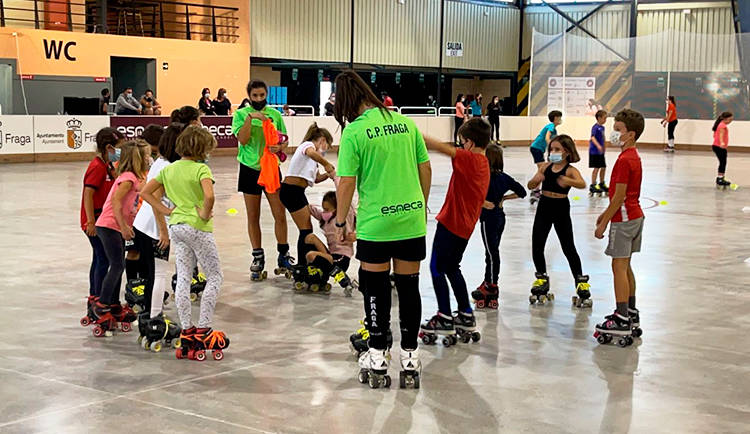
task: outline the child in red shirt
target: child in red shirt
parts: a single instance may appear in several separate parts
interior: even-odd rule
[[[606,317],[604,322],[596,326],[595,338],[602,344],[610,342],[613,336],[619,336],[618,345],[625,346],[632,344],[632,338],[641,336],[639,312],[636,307],[636,285],[634,273],[631,267],[631,253],[640,252],[644,218],[644,214],[639,203],[642,175],[642,166],[640,157],[636,148],[636,142],[644,130],[644,119],[641,114],[632,110],[626,109],[616,115],[611,141],[613,146],[619,146],[622,150],[612,171],[609,192],[610,203],[607,209],[598,217],[595,238],[603,239],[607,225],[611,222],[609,233],[609,243],[605,253],[612,258],[612,266],[617,307],[614,313]]]
[[[119,158],[119,146],[125,136],[114,128],[104,127],[96,134],[97,150],[97,155],[90,163],[84,175],[80,217],[80,226],[87,236],[92,247],[93,253],[89,274],[90,287],[88,305],[90,306],[100,294],[102,282],[107,272],[109,265],[103,246],[96,233],[95,223],[102,211],[105,202],[114,182],[115,176],[115,169],[113,165]]]
[[[460,127],[458,133],[462,141],[463,149],[459,149],[425,137],[427,147],[450,156],[452,160],[453,172],[444,204],[437,217],[438,223],[434,239],[430,269],[439,309],[437,314],[421,326],[421,335],[424,343],[434,343],[439,335],[450,336],[442,341],[448,345],[456,343],[454,329],[461,336],[466,336],[478,341],[479,335],[476,331],[476,321],[470,304],[466,283],[460,269],[460,263],[470,237],[479,218],[489,186],[490,177],[489,164],[485,154],[485,149],[490,141],[491,127],[487,122],[478,117],[469,120]],[[458,311],[453,317],[451,313],[448,284],[446,277],[451,283],[458,305]]]

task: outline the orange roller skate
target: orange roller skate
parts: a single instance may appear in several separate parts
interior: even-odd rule
[[[227,348],[230,342],[228,338],[223,332],[214,330],[210,328],[198,328],[195,332],[196,349],[195,354],[195,359],[201,361],[205,360],[207,351],[213,354],[213,358],[218,361],[223,359],[223,350]]]

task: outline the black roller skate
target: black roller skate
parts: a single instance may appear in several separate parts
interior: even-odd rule
[[[127,303],[136,314],[146,311],[151,307],[145,307],[145,293],[146,279],[137,278],[139,279],[132,279],[127,282],[125,289],[125,299]]]
[[[337,283],[343,288],[345,296],[351,297],[353,291],[356,287],[353,281],[349,278],[345,272],[335,265],[329,274],[334,280]]]
[[[295,258],[291,256],[288,251],[284,254],[279,254],[278,258],[277,263],[278,268],[274,269],[274,274],[277,276],[282,275],[286,277],[287,279],[291,279],[293,274],[293,268],[295,264]]]
[[[294,286],[296,290],[301,291],[320,292],[328,294],[332,287],[328,282],[328,276],[320,268],[310,265],[306,266],[295,266],[293,269]]]
[[[471,294],[477,309],[481,309],[488,308],[497,310],[499,306],[498,300],[499,296],[499,290],[497,285],[488,282],[484,282]]]
[[[358,381],[362,384],[368,383],[370,388],[374,389],[382,387],[389,388],[391,384],[391,379],[387,372],[388,370],[390,357],[387,350],[379,350],[371,348],[362,354],[358,361],[360,369],[358,376]]]
[[[358,358],[369,349],[369,342],[370,336],[369,332],[366,328],[364,321],[359,321],[363,326],[350,336],[350,341],[352,353]],[[392,347],[393,343],[393,338],[391,330],[389,329],[386,336],[386,346],[389,351]]]
[[[536,280],[533,283],[529,300],[530,304],[538,303],[541,305],[549,301],[554,301],[554,294],[549,293],[550,288],[548,275],[545,273],[535,273]]]
[[[628,313],[630,318],[632,330],[632,336],[636,338],[640,338],[643,332],[640,326],[640,317],[638,309],[628,309]]]
[[[593,304],[593,300],[591,298],[590,289],[591,285],[588,283],[589,277],[588,275],[582,275],[576,277],[576,295],[572,297],[572,302],[573,306],[580,308],[591,308]]]
[[[442,342],[444,346],[448,347],[456,344],[458,340],[455,331],[453,317],[438,312],[438,313],[421,325],[419,335],[423,343],[429,345],[435,344],[439,336],[443,336]]]
[[[409,350],[400,349],[400,358],[401,370],[399,376],[400,384],[400,388],[408,388],[419,389],[420,387],[421,362],[419,358],[419,349]]]
[[[92,307],[93,323],[95,326],[92,331],[93,335],[96,337],[112,336],[119,323],[122,332],[128,332],[131,330],[131,322],[136,320],[135,314],[128,306],[124,307],[119,304],[107,305],[100,302],[102,301],[96,301]]]
[[[214,360],[223,360],[223,350],[228,348],[230,341],[224,332],[213,330],[210,328],[206,328],[202,329],[198,328],[195,332],[194,337],[195,347],[193,355],[195,360],[202,361],[206,359],[206,353],[208,352],[213,354]]]
[[[200,272],[196,266],[193,271],[193,275],[191,279],[190,288],[190,298],[191,302],[195,302],[201,297],[207,283],[207,279],[204,273]],[[173,293],[171,297],[173,300],[175,291],[176,293],[177,279],[177,274],[173,274],[172,279],[172,287]],[[165,300],[168,298],[165,294]]]
[[[621,347],[627,347],[633,343],[631,319],[628,317],[623,317],[616,311],[611,315],[606,316],[604,322],[596,325],[594,336],[599,344],[608,344],[617,336],[617,345]]]
[[[600,185],[595,184],[591,184],[590,187],[589,191],[589,195],[590,197],[594,197],[595,196],[600,197],[603,195],[603,191],[600,186]]]
[[[605,194],[608,194],[609,190],[609,189],[606,183],[604,182],[600,182],[598,185],[599,189]]]
[[[90,295],[87,299],[87,313],[80,321],[81,326],[85,327],[90,325],[94,323],[96,319],[93,312],[93,307],[100,298],[97,296]]]
[[[728,181],[723,177],[717,177],[716,180],[716,185],[717,189],[725,190],[733,184],[729,181]]]
[[[265,258],[264,251],[261,247],[261,249],[254,249],[252,253],[253,259],[252,263],[250,267],[251,275],[251,281],[261,281],[267,279],[267,272],[264,270],[265,266]]]
[[[139,330],[141,334],[138,339],[138,343],[145,349],[155,352],[160,352],[163,346],[170,346],[176,349],[181,348],[181,327],[161,313],[154,318],[149,318],[147,314],[139,316]]]
[[[470,341],[477,342],[481,339],[481,334],[476,329],[476,319],[474,313],[467,313],[456,311],[454,311],[452,315],[457,338],[464,343],[469,343]]]

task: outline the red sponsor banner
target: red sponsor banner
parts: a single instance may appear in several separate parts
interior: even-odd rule
[[[163,116],[110,116],[110,126],[121,132],[129,139],[139,137],[147,125],[154,124],[166,127],[169,123],[169,117]],[[231,128],[232,116],[205,116],[200,118],[203,127],[211,133],[216,139],[219,148],[235,148],[239,145],[236,138],[232,133]]]
[[[20,77],[23,80],[32,80],[34,79],[34,75],[28,74],[21,74]]]
[[[94,77],[94,81],[97,82],[106,82],[107,78],[105,77]]]

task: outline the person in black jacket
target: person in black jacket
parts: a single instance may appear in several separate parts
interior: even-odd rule
[[[492,128],[492,132],[491,137],[494,137],[495,143],[499,143],[499,124],[502,107],[499,101],[499,96],[493,96],[492,100],[487,106],[487,114],[489,122]]]
[[[503,208],[504,201],[519,198],[524,198],[527,194],[524,187],[503,171],[503,152],[501,147],[495,144],[490,144],[486,149],[485,155],[489,161],[490,169],[490,184],[480,217],[481,233],[485,248],[485,277],[483,283],[472,293],[477,309],[488,307],[497,310],[499,293],[498,283],[500,267],[499,245],[505,225],[505,216]],[[512,194],[505,194],[510,190]]]
[[[210,88],[204,88],[201,93],[201,98],[198,103],[198,107],[202,115],[215,115],[215,109],[213,105],[210,94]]]

